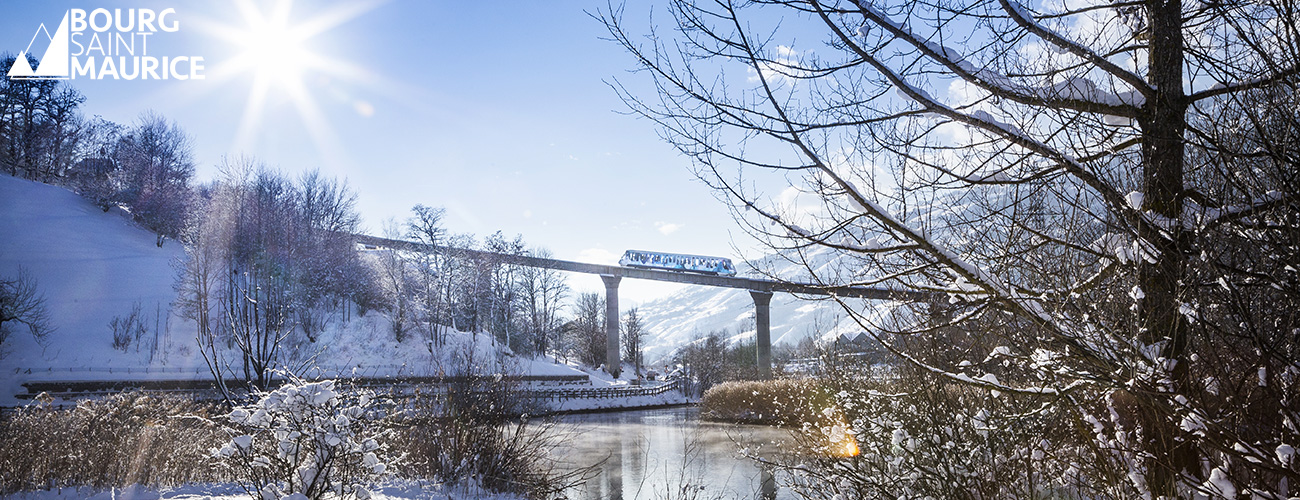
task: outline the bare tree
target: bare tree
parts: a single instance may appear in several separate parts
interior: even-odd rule
[[[86,132],[87,122],[83,119],[78,110],[85,100],[84,96],[74,88],[61,84],[50,97],[43,102],[43,112],[47,119],[43,129],[45,146],[38,176],[42,182],[62,181],[69,169],[76,161],[80,143],[90,137]]]
[[[230,204],[231,241],[223,277],[224,286],[218,299],[218,310],[225,333],[238,351],[243,379],[257,389],[267,389],[275,371],[283,368],[284,341],[294,332],[293,313],[295,304],[292,295],[294,284],[293,251],[294,233],[298,230],[293,187],[288,180],[248,159],[225,167]]]
[[[723,381],[727,370],[726,361],[727,347],[725,338],[729,335],[727,331],[713,331],[706,335],[696,333],[696,338],[687,344],[679,348],[673,358],[681,365],[685,371],[684,375],[690,385],[689,393],[698,397],[711,387]]]
[[[937,342],[881,342],[910,366],[949,381],[1071,409],[1082,429],[1100,421],[1094,472],[1131,478],[1126,496],[1225,495],[1285,490],[1300,479],[1300,463],[1286,452],[1300,437],[1287,422],[1297,413],[1294,377],[1271,378],[1295,365],[1298,353],[1280,346],[1277,332],[1296,332],[1296,316],[1276,308],[1227,307],[1234,303],[1300,305],[1290,264],[1298,258],[1294,95],[1300,82],[1300,41],[1294,0],[1224,3],[1051,1],[1027,5],[1015,0],[963,0],[954,2],[754,1],[670,2],[673,30],[651,32],[643,39],[629,31],[619,9],[602,16],[613,38],[630,51],[656,88],[657,99],[618,83],[613,85],[635,111],[661,124],[665,138],[693,160],[698,176],[721,193],[750,232],[799,263],[808,249],[829,248],[842,256],[836,265],[805,266],[814,279],[829,284],[890,286],[949,295],[950,300],[905,305],[889,316],[843,304],[865,329],[913,337],[967,335],[968,354],[997,357],[1002,366],[907,345],[945,345]],[[1269,404],[1234,405],[1258,367],[1258,387],[1280,386]],[[1210,356],[1232,362],[1226,368],[1205,360]],[[1253,320],[1269,328],[1241,327]]]
[[[567,327],[573,349],[579,362],[592,367],[600,366],[606,358],[605,303],[600,294],[592,292],[579,294],[574,307],[574,317]]]
[[[239,373],[252,386],[265,388],[275,370],[297,368],[297,364],[310,362],[311,353],[298,352],[305,344],[301,339],[314,343],[341,307],[346,312],[349,300],[364,308],[380,307],[381,294],[376,292],[375,274],[362,263],[350,237],[359,220],[354,207],[355,195],[345,184],[309,171],[294,183],[249,158],[223,161],[220,180],[198,190],[197,214],[182,236],[189,257],[179,265],[177,284],[181,314],[197,323],[197,341],[215,380],[224,391],[227,376]],[[230,363],[227,352],[233,349],[238,363]]]
[[[310,170],[300,177],[294,190],[296,213],[293,248],[290,262],[294,264],[294,284],[293,297],[298,326],[310,342],[316,342],[329,319],[340,309],[346,310],[345,302],[354,290],[366,288],[369,276],[355,250],[351,235],[356,232],[361,220],[355,208],[357,195],[345,182],[322,176],[318,170]]]
[[[519,280],[525,329],[531,335],[534,351],[539,354],[554,353],[558,355],[561,348],[560,310],[570,291],[563,273],[556,270],[533,267],[521,267]],[[532,257],[545,258],[552,258],[549,250],[539,248],[528,252]]]
[[[448,237],[448,248],[442,282],[440,286],[446,295],[444,301],[449,311],[449,322],[456,331],[469,331],[475,337],[478,332],[480,290],[482,283],[478,272],[480,268],[469,255],[457,249],[476,249],[477,241],[471,234],[456,234]]]
[[[484,326],[500,341],[516,352],[525,352],[531,349],[533,342],[520,336],[519,307],[520,303],[519,282],[518,277],[521,266],[511,264],[501,258],[488,258],[475,261],[480,267],[481,276],[487,280],[479,290],[485,292],[486,320]],[[498,231],[484,239],[484,250],[499,255],[524,255],[526,248],[521,236],[517,235],[512,239],[507,239],[502,232]]]
[[[623,358],[634,365],[634,372],[639,379],[642,375],[643,353],[643,342],[646,334],[640,320],[637,308],[632,308],[627,314],[622,326]]]
[[[80,139],[76,142],[75,161],[67,173],[69,186],[107,212],[119,203],[118,193],[120,189],[121,176],[117,165],[110,152],[121,136],[123,127],[98,116],[80,123]]]
[[[279,277],[272,275],[261,269],[254,268],[243,272],[233,272],[227,276],[226,293],[220,302],[223,324],[241,354],[243,378],[260,391],[269,388],[275,371],[282,369],[285,341],[293,331],[292,310],[287,285]]]
[[[421,308],[420,329],[425,336],[431,350],[445,345],[446,337],[444,318],[448,318],[447,309],[448,294],[443,289],[444,278],[451,270],[447,257],[437,252],[419,252],[415,256],[419,286]],[[445,245],[446,230],[441,226],[445,211],[442,207],[435,208],[417,204],[412,210],[413,215],[407,222],[407,237],[418,243],[431,246]]]
[[[230,253],[233,247],[235,223],[240,195],[228,192],[240,187],[226,183],[218,183],[200,190],[199,202],[194,206],[198,214],[180,237],[188,256],[177,264],[176,286],[177,302],[181,317],[193,320],[196,325],[196,342],[215,383],[223,396],[230,400],[231,394],[226,382],[228,373],[221,347],[228,338],[218,307],[221,300],[229,267]]]
[[[397,249],[383,249],[379,255],[378,264],[378,274],[381,286],[388,299],[390,324],[395,339],[399,342],[403,342],[411,329],[415,311],[415,290],[417,286],[414,277],[409,255]],[[400,237],[401,232],[396,222],[390,220],[385,230],[387,236],[395,238]]]
[[[45,296],[39,292],[37,281],[24,269],[20,267],[13,277],[0,277],[0,359],[7,353],[2,347],[12,332],[15,325],[23,325],[38,342],[44,341],[53,330],[49,322],[49,314],[45,304]]]
[[[157,235],[157,245],[161,246],[166,238],[177,238],[186,226],[192,201],[191,182],[195,168],[192,156],[192,140],[178,125],[152,112],[142,114],[135,125],[119,138],[112,155],[123,179],[117,196],[131,211],[134,218]]]
[[[11,175],[22,175],[29,179],[50,183],[61,183],[66,171],[76,160],[77,145],[85,136],[82,129],[84,122],[79,112],[80,105],[84,103],[85,97],[65,82],[53,80],[13,79],[6,76],[0,82],[0,162]],[[16,60],[15,56],[2,56],[0,60],[0,67],[7,71]],[[35,60],[28,54],[28,61]]]

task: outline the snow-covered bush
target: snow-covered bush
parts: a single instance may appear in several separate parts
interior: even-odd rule
[[[231,439],[214,453],[217,459],[235,473],[237,480],[251,496],[267,500],[290,498],[322,498],[330,494],[340,497],[370,498],[368,486],[384,475],[391,461],[384,453],[383,438],[384,432],[380,420],[384,415],[373,394],[367,391],[340,392],[332,380],[311,383],[295,382],[263,394],[256,403],[236,408],[229,413]]]
[[[1041,398],[990,391],[958,384],[922,373],[912,373],[893,380],[840,380],[834,411],[843,413],[848,421],[808,425],[803,429],[801,442],[808,460],[788,468],[795,491],[807,498],[1139,498],[1111,454],[1089,437],[1089,428],[1081,423],[1081,416]],[[846,447],[841,444],[851,437],[857,446]]]

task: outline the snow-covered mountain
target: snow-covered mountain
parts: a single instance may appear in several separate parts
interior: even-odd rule
[[[637,309],[647,334],[644,342],[646,359],[653,363],[672,353],[676,348],[711,332],[726,331],[733,342],[753,338],[755,334],[753,300],[748,290],[692,286],[677,294],[643,304]],[[832,338],[841,334],[861,331],[861,327],[850,319],[839,304],[825,298],[818,299],[779,293],[774,295],[770,307],[772,344],[794,344],[810,336]],[[778,255],[771,255],[750,264],[738,264],[739,275],[760,278],[755,268],[788,280],[806,282],[808,273],[803,264],[792,262]],[[833,252],[825,248],[811,251],[805,256],[809,267],[822,271],[839,264]],[[879,306],[874,303],[848,299],[855,308]]]

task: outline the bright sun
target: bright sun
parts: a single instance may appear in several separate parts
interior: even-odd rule
[[[260,99],[270,90],[282,91],[296,101],[306,98],[303,79],[307,72],[319,70],[328,71],[329,62],[312,52],[309,47],[312,38],[349,19],[355,15],[341,15],[326,13],[320,17],[294,24],[290,22],[292,0],[282,0],[273,4],[269,12],[264,12],[249,0],[238,0],[235,4],[246,25],[236,30],[231,39],[241,51],[233,60],[235,70],[251,74],[253,78],[251,96]]]
[[[241,58],[245,59],[256,79],[263,81],[267,84],[288,90],[299,87],[302,74],[311,55],[305,45],[306,39],[300,30],[291,29],[286,23],[287,19],[259,19],[250,27]]]
[[[319,55],[311,50],[312,40],[378,6],[384,0],[350,1],[337,3],[301,20],[291,20],[292,0],[280,0],[272,3],[268,12],[261,9],[266,3],[255,3],[251,0],[235,0],[234,4],[243,20],[240,26],[220,26],[213,29],[213,33],[236,48],[237,53],[222,65],[219,72],[237,81],[246,81],[251,84],[234,143],[235,149],[246,149],[256,143],[261,131],[264,112],[270,96],[288,98],[316,143],[324,150],[337,143],[311,89],[320,82],[334,82],[330,93],[339,94],[337,82],[352,79],[362,72],[345,61]],[[358,100],[352,107],[359,111],[374,108],[367,102]]]

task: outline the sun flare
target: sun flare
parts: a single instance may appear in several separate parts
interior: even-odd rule
[[[857,441],[849,426],[841,420],[830,427],[826,433],[828,440],[826,451],[831,456],[841,458],[850,458],[860,455],[860,450]]]
[[[285,19],[257,20],[249,29],[243,52],[240,57],[253,73],[256,80],[263,81],[269,85],[288,90],[298,88],[307,62],[311,55],[306,45],[306,39],[299,31],[288,26]]]
[[[248,94],[235,137],[234,150],[249,149],[262,134],[264,116],[268,107],[285,100],[291,103],[318,147],[327,153],[339,143],[314,93],[326,92],[336,100],[347,93],[345,84],[354,83],[365,72],[346,61],[317,53],[313,49],[316,42],[328,37],[331,30],[371,10],[384,1],[379,0],[341,2],[314,11],[308,16],[295,16],[293,0],[283,0],[267,3],[256,3],[251,0],[237,0],[233,3],[239,14],[239,24],[214,26],[211,32],[234,48],[233,55],[218,70],[232,81],[248,82]],[[364,109],[373,115],[373,106],[367,101],[351,97],[348,107],[365,117]]]

